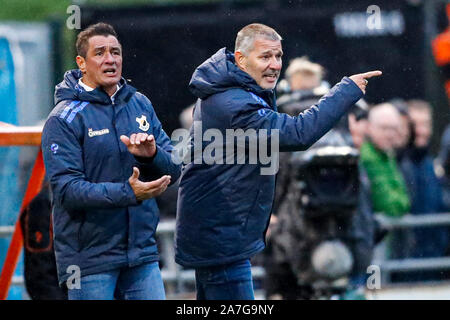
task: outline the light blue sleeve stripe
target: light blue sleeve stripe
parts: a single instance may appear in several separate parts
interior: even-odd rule
[[[77,113],[83,110],[89,103],[90,102],[83,102],[83,103],[73,110],[69,116],[66,120],[68,123],[72,122],[72,121],[75,117]]]
[[[266,107],[269,107],[270,108],[268,104],[267,104],[265,100],[255,94],[251,92],[249,92],[254,99],[259,103]]]
[[[71,105],[66,106],[62,113],[60,114],[60,118],[65,118],[68,113],[74,106],[80,102],[81,101],[73,101],[69,104]]]

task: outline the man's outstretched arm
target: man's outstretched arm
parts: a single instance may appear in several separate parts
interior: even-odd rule
[[[249,99],[242,108],[242,102],[233,100],[229,101],[228,108],[232,111],[231,124],[232,128],[250,129],[267,129],[270,135],[271,130],[275,129],[279,130],[279,141],[280,151],[297,151],[306,150],[332,128],[347,111],[364,95],[369,78],[381,75],[381,71],[373,71],[365,73],[359,74],[344,78],[330,90],[330,92],[320,99],[318,103],[301,113],[297,117],[293,117],[286,114],[277,112],[268,107],[262,106],[258,101]],[[264,112],[260,112],[260,108],[264,108]]]

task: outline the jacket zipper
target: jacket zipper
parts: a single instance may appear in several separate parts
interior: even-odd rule
[[[124,162],[123,156],[120,149],[120,144],[119,137],[116,126],[116,103],[112,101],[113,113],[112,124],[115,136],[115,140],[117,144],[119,155],[121,162]],[[130,242],[130,238],[131,232],[130,228],[131,226],[130,221],[130,217],[128,208],[127,207],[126,216],[128,226],[127,231],[127,255],[126,253],[127,259],[127,263],[130,264],[129,253],[130,245],[129,247]],[[126,180],[128,178],[126,177],[125,176],[125,170],[124,166],[121,165],[122,175],[123,178],[124,176]]]

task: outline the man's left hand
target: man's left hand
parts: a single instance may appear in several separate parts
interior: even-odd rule
[[[366,93],[366,87],[368,84],[368,80],[366,79],[369,79],[373,77],[381,76],[382,72],[378,70],[374,71],[371,71],[359,74],[353,75],[349,77],[352,81],[354,81],[357,86],[361,89],[364,94]]]
[[[120,137],[121,141],[127,146],[129,152],[135,156],[144,157],[148,157],[150,158],[154,156],[156,152],[156,144],[155,139],[153,135],[149,135],[146,133],[136,133],[138,134],[133,134],[129,137],[122,135]]]

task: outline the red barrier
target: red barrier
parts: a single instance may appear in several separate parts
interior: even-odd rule
[[[6,300],[12,279],[23,245],[23,237],[20,224],[19,214],[8,250],[0,276],[0,300]],[[40,146],[42,127],[17,127],[9,126],[0,126],[0,146],[29,146],[31,145]],[[35,161],[21,207],[20,212],[26,208],[30,202],[40,191],[45,174],[45,171],[42,154],[40,148],[37,157]]]
[[[444,84],[448,99],[450,100],[450,76],[449,72],[450,66],[450,26],[431,41],[432,49],[436,64],[443,72],[444,79],[445,83]],[[447,16],[450,24],[450,4],[447,4],[446,9]]]

